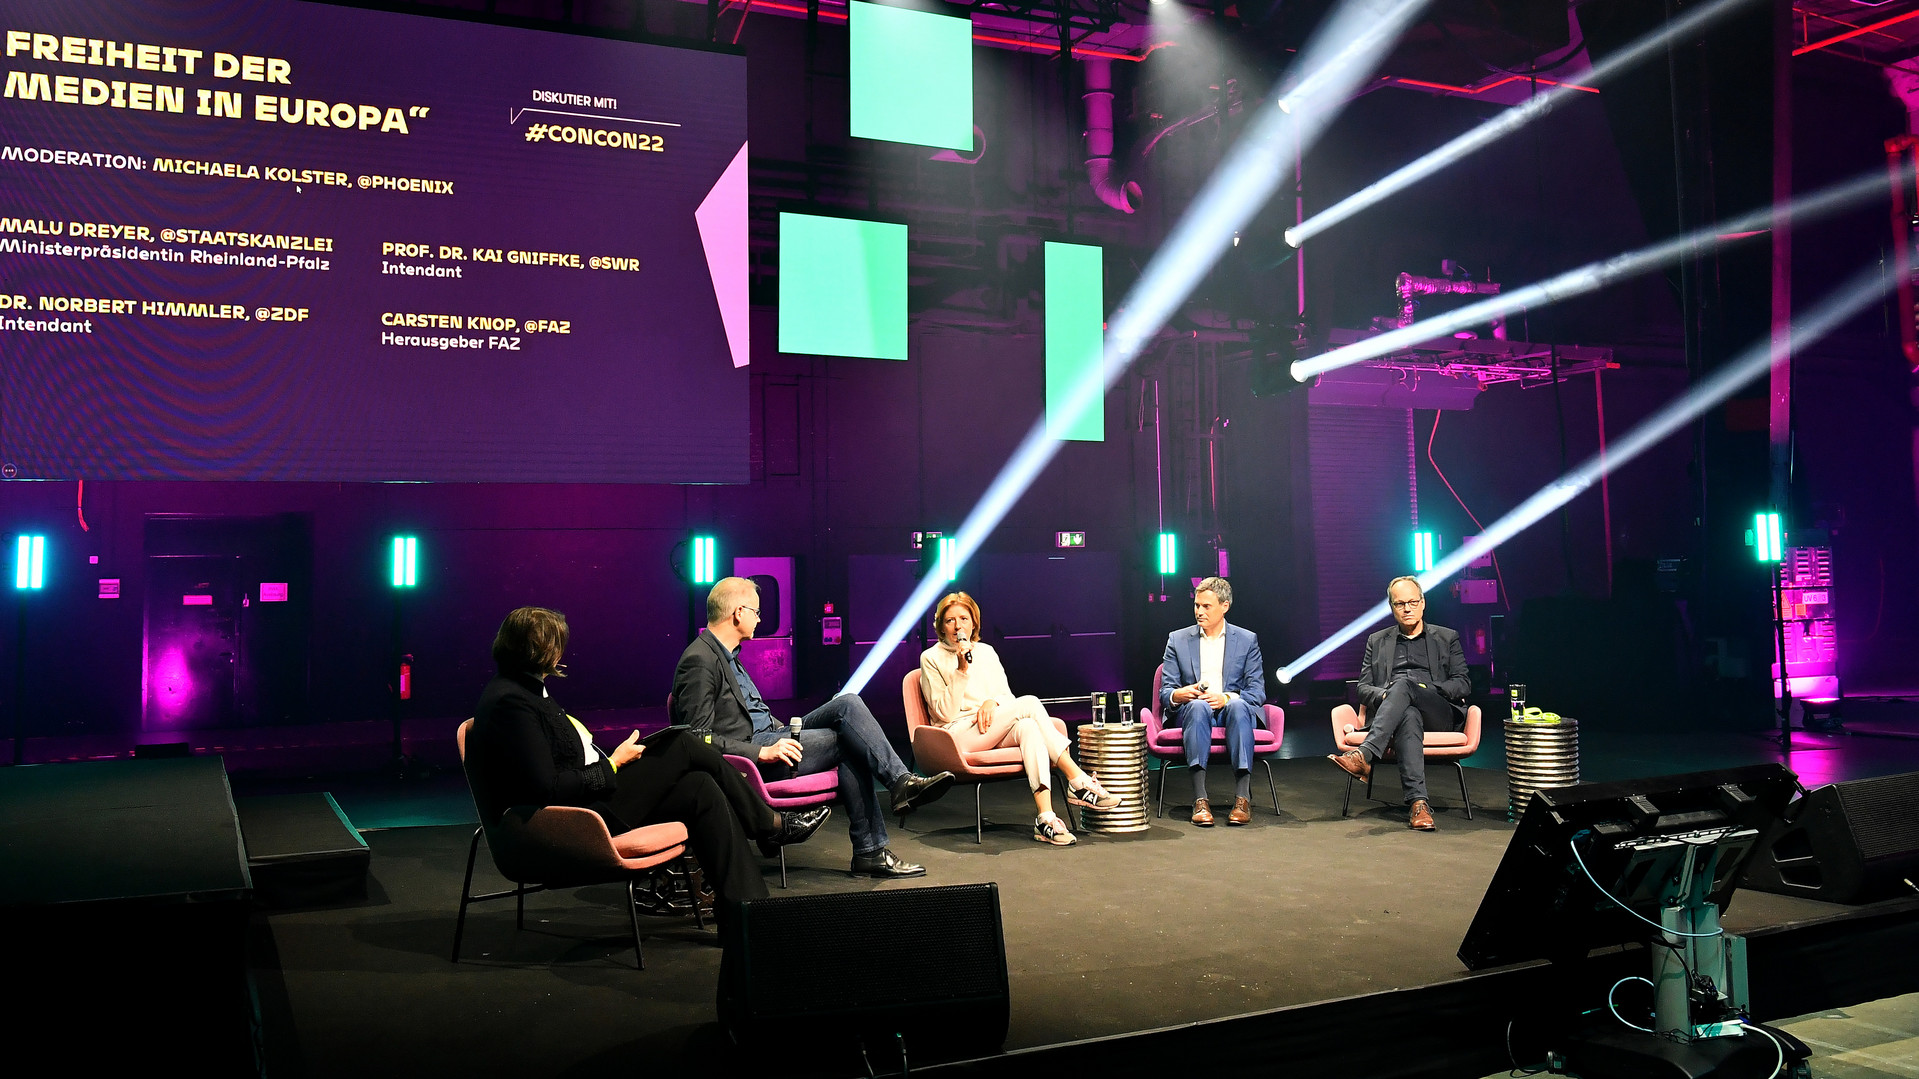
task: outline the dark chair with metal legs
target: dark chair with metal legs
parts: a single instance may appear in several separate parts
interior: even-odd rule
[[[695,867],[687,851],[688,833],[684,824],[673,822],[644,826],[613,837],[599,814],[580,806],[511,807],[496,821],[482,821],[470,841],[451,960],[458,963],[468,905],[512,896],[516,901],[516,928],[524,929],[524,897],[531,892],[608,883],[625,883],[638,967],[644,969],[639,914],[690,911],[704,929]],[[498,872],[515,885],[514,889],[478,895],[471,894],[479,844],[483,835]],[[474,720],[468,719],[458,728],[457,739],[463,767],[466,761],[466,741]]]

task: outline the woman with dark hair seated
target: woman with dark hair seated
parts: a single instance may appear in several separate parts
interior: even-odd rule
[[[578,805],[598,812],[614,835],[645,825],[678,820],[686,825],[693,852],[721,901],[764,898],[768,893],[748,842],[748,835],[780,844],[798,842],[814,832],[830,812],[830,807],[781,814],[766,804],[716,750],[688,731],[668,729],[642,745],[637,731],[609,752],[596,747],[585,727],[562,710],[543,684],[550,677],[564,677],[562,658],[570,634],[563,614],[543,608],[525,607],[512,611],[503,622],[491,648],[497,673],[483,691],[467,743],[467,762],[479,811],[494,819],[512,806]]]

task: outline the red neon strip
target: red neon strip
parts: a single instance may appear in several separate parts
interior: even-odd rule
[[[1059,49],[1057,44],[1023,39],[1006,38],[976,33],[972,36],[975,41],[992,44],[1005,44],[1057,54]],[[1123,52],[1092,47],[1074,47],[1073,52],[1075,56],[1091,56],[1138,62],[1144,58]]]
[[[1057,54],[1059,50],[1058,44],[1031,40],[1000,37],[975,32],[972,36],[975,41],[983,43],[1009,45]],[[1123,52],[1092,47],[1074,47],[1073,54],[1077,56],[1089,56],[1138,62],[1144,58]],[[749,7],[806,15],[809,10],[804,6],[779,2],[775,0],[750,0]],[[845,12],[832,12],[821,8],[820,17],[844,21],[849,18]]]
[[[1799,47],[1791,55],[1796,56],[1821,49],[1880,29],[1887,26],[1919,17],[1919,8],[1864,26],[1858,27],[1826,39]]]
[[[804,6],[775,2],[771,0],[751,0],[749,7],[789,12],[805,15],[809,10]],[[823,17],[833,18],[844,21],[848,16],[843,12],[830,12],[823,9],[818,13]]]
[[[1595,94],[1601,92],[1596,88],[1579,84],[1565,83],[1542,78],[1534,80],[1527,76],[1509,75],[1504,78],[1476,87],[1467,87],[1394,76],[1384,76],[1384,80],[1398,85],[1413,86],[1468,95],[1477,95],[1516,81],[1537,81],[1541,86],[1562,87]]]
[[[1465,87],[1400,77],[1386,76],[1385,80],[1400,85],[1411,86],[1469,94],[1475,91]]]

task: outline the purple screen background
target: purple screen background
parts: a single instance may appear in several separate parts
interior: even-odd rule
[[[281,0],[184,5],[5,0],[0,28],[202,49],[196,75],[3,57],[4,70],[186,86],[184,115],[0,97],[0,146],[125,155],[148,162],[144,171],[0,159],[0,217],[149,226],[156,248],[166,227],[332,237],[327,270],[68,257],[0,250],[0,293],[28,298],[30,306],[0,316],[92,322],[91,334],[0,330],[0,460],[24,478],[488,481],[493,482],[744,482],[748,477],[747,369],[734,367],[694,213],[746,142],[744,57]],[[383,261],[460,266],[461,279],[383,275],[382,242],[639,257],[640,273],[387,257]],[[457,331],[468,338],[519,337],[519,351],[385,346],[381,333],[449,337],[452,331],[382,326],[383,311],[569,321],[570,335]],[[404,134],[254,120],[254,96],[264,94],[430,111]],[[244,307],[246,321],[39,311],[41,295],[210,302]],[[156,173],[157,157],[345,172],[349,186]],[[662,135],[661,153],[526,140],[538,122]],[[284,58],[292,63],[290,86],[213,77],[214,52]],[[452,181],[452,196],[360,188],[362,174]],[[194,115],[201,87],[243,93],[242,119]],[[534,90],[617,98],[616,110],[535,101]],[[307,308],[304,322],[257,321],[259,307]],[[100,242],[3,232],[0,241]],[[613,117],[674,122],[678,128],[625,123]],[[286,252],[206,247],[260,256]]]

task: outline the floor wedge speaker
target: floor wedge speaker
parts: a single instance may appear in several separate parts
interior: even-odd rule
[[[1818,786],[1788,808],[1783,820],[1763,839],[1760,850],[1749,862],[1743,887],[1836,903],[1864,903],[1913,893],[1919,881],[1919,772]]]
[[[997,886],[987,883],[759,899],[742,902],[722,923],[724,950],[718,1000],[721,1021],[733,1043],[748,1049],[768,1031],[804,1031],[808,1040],[843,1039],[876,1048],[894,1046],[898,1034],[913,1057],[991,1054],[1003,1047],[1009,1024],[1008,979]]]

